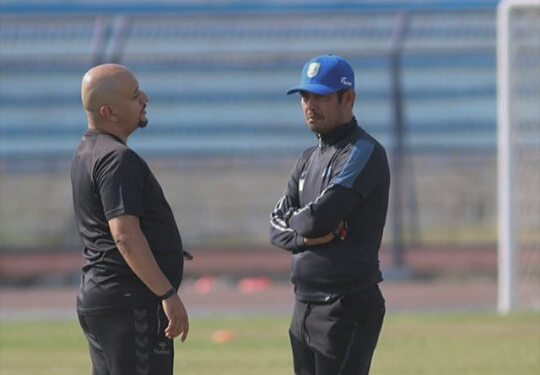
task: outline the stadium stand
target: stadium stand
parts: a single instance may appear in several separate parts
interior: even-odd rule
[[[306,130],[299,125],[300,113],[283,92],[298,79],[298,66],[313,55],[328,52],[345,55],[356,67],[359,99],[357,114],[367,128],[389,145],[393,124],[390,55],[397,51],[401,71],[407,147],[427,151],[440,148],[495,147],[495,82],[494,65],[495,29],[494,6],[458,7],[430,5],[399,9],[363,5],[329,8],[321,6],[291,8],[276,6],[270,11],[243,10],[240,6],[215,10],[194,6],[180,9],[168,6],[118,7],[112,15],[104,6],[59,6],[47,12],[35,5],[35,9],[5,6],[0,17],[0,108],[0,156],[3,160],[33,158],[67,158],[86,123],[78,101],[80,76],[90,66],[103,62],[121,62],[131,67],[140,78],[142,88],[152,97],[149,109],[152,125],[145,131],[144,140],[136,134],[132,144],[148,156],[259,154],[296,153],[310,142]]]
[[[393,197],[384,246],[402,241],[408,248],[435,244],[436,248],[459,244],[492,248],[496,182],[493,169],[496,146],[495,1],[439,1],[289,2],[207,1],[142,3],[138,1],[102,2],[76,0],[54,4],[0,0],[0,196],[0,256],[76,252],[81,247],[73,226],[68,167],[72,152],[86,125],[79,97],[81,75],[91,66],[108,61],[126,64],[138,75],[142,89],[152,97],[148,107],[149,127],[130,136],[130,145],[151,162],[177,215],[182,234],[189,249],[267,249],[268,214],[282,190],[293,161],[303,148],[313,143],[313,136],[305,126],[296,100],[284,92],[298,81],[301,64],[314,55],[329,52],[346,56],[357,72],[357,102],[354,109],[362,125],[382,141],[394,160],[393,186],[400,187]],[[402,143],[401,155],[396,152],[396,142]],[[403,215],[403,228],[395,229]],[[29,262],[22,258],[27,267],[40,262]],[[398,122],[397,106],[403,114]]]

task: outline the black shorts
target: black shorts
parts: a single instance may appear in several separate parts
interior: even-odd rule
[[[368,375],[374,351],[377,344],[385,313],[385,302],[378,286],[374,286],[354,294],[342,296],[328,303],[315,303],[296,301],[289,331],[292,350],[295,375]]]
[[[79,321],[89,344],[89,348],[92,364],[92,375],[172,375],[173,371],[174,348],[172,340],[165,337],[164,331],[169,322],[160,305],[150,308],[138,308],[103,314],[87,315],[79,314]]]

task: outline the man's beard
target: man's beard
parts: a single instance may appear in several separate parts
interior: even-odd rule
[[[139,124],[138,125],[139,128],[145,128],[147,126],[148,122],[148,120],[140,120]]]

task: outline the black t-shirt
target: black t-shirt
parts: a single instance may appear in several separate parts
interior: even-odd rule
[[[83,267],[83,275],[77,301],[78,311],[89,313],[156,304],[159,300],[134,273],[127,264],[114,243],[107,220],[123,215],[139,216],[140,225],[159,266],[175,288],[179,287],[183,273],[183,253],[181,237],[171,209],[165,198],[161,187],[145,161],[118,138],[109,134],[97,131],[87,131],[79,142],[72,161],[71,176],[74,210],[77,227],[84,246],[83,253],[87,263]]]

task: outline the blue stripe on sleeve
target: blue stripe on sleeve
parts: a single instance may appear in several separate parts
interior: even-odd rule
[[[338,184],[348,188],[352,188],[355,180],[363,170],[374,150],[374,144],[366,140],[358,140],[354,145],[352,150],[347,160],[339,174],[333,179],[333,184]]]

